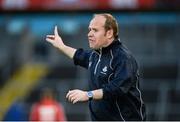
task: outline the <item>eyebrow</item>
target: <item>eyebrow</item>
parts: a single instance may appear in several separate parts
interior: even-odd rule
[[[88,27],[89,31],[90,29],[94,30],[97,30],[97,28],[92,28]]]

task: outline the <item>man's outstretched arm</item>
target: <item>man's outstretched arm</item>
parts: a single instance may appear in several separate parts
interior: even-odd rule
[[[73,59],[73,57],[76,51],[76,49],[68,46],[63,43],[62,39],[59,35],[58,33],[57,26],[55,26],[54,33],[54,35],[47,35],[46,37],[46,41],[47,41],[53,45],[53,46],[57,48],[66,55],[70,58]]]

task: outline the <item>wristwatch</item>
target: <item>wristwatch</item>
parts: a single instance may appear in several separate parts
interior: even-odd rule
[[[93,95],[92,91],[88,91],[87,94],[87,95],[90,101],[91,100],[93,99]]]

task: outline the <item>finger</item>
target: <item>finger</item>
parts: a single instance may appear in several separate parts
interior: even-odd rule
[[[74,101],[73,99],[73,104],[77,103],[79,100],[80,99],[75,99]]]
[[[46,38],[46,42],[47,41],[51,43],[53,42],[53,40],[49,38]]]
[[[70,93],[69,96],[71,98],[75,96],[77,96],[78,93],[74,91]]]
[[[68,97],[68,101],[73,102],[74,100],[74,99],[78,98],[77,94],[78,94],[74,89],[72,92],[71,90],[67,96]]]
[[[77,93],[73,93],[68,96],[68,101],[73,102],[77,97],[78,99]]]
[[[70,94],[70,92],[69,90],[66,96],[66,98],[68,98]]]
[[[55,36],[59,36],[57,28],[57,26],[55,26],[54,33]]]
[[[72,97],[71,96],[69,101],[72,102],[78,98],[75,96]]]
[[[52,40],[55,40],[55,38],[53,37],[45,37]]]
[[[46,37],[56,37],[53,35],[46,35]]]
[[[69,102],[73,102],[71,101],[75,99],[75,96],[69,95],[67,98]]]
[[[80,99],[77,94],[75,97],[74,95],[71,99],[71,101],[73,104],[79,101]]]
[[[46,38],[54,38],[56,36],[52,35],[46,35]]]
[[[66,98],[70,98],[69,97],[73,92],[73,90],[69,90],[66,96]]]

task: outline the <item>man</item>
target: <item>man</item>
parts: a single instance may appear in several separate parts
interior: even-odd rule
[[[95,14],[89,25],[89,31],[88,35],[89,45],[92,50],[88,51],[81,49],[75,49],[64,44],[61,38],[58,34],[57,28],[55,26],[54,35],[47,35],[46,40],[56,47],[65,54],[74,60],[74,64],[82,66],[90,71],[89,76],[89,84],[90,90],[86,91],[78,90],[79,89],[69,91],[66,96],[68,100],[74,104],[81,101],[89,101],[89,107],[91,114],[92,120],[120,120],[124,121],[129,120],[145,120],[145,107],[141,97],[141,93],[139,89],[138,67],[136,61],[128,50],[118,39],[118,26],[117,22],[113,16],[109,14]]]

